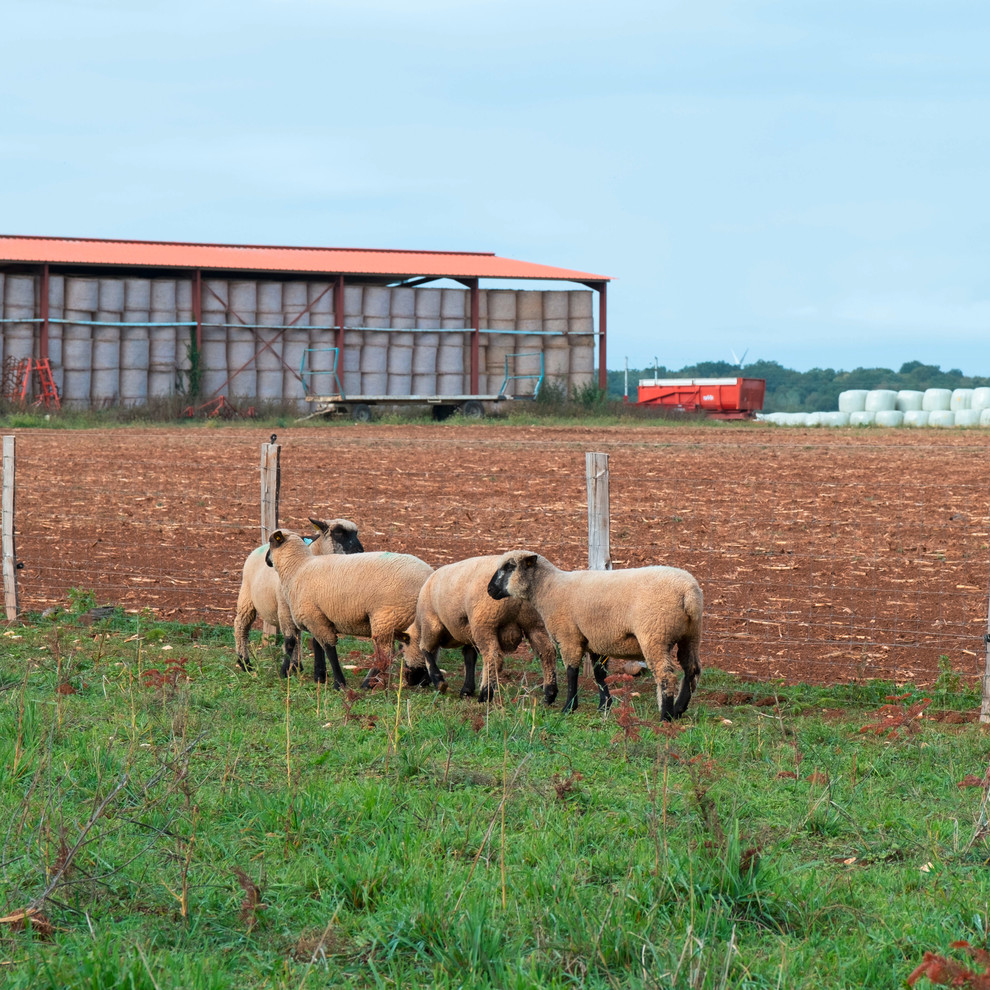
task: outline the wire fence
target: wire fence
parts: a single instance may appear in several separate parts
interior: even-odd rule
[[[898,431],[838,435],[749,428],[528,428],[439,424],[435,426],[286,428],[282,432],[280,523],[304,531],[309,516],[352,518],[366,548],[412,552],[435,566],[471,556],[527,547],[567,569],[587,566],[588,534],[585,452],[605,451],[610,457],[611,557],[615,568],[666,562],[692,571],[706,594],[703,664],[747,677],[832,684],[879,677],[926,686],[946,671],[974,684],[984,673],[990,527],[987,492],[976,471],[984,448],[968,438]],[[17,435],[16,538],[21,609],[34,612],[65,604],[75,588],[132,611],[148,609],[165,619],[231,624],[244,556],[260,543],[260,446],[270,438],[254,428],[235,426],[88,431],[28,430]]]

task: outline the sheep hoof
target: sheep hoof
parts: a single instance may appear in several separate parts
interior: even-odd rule
[[[442,694],[446,693],[448,689],[448,684],[446,680],[442,680],[437,686],[437,691]]]
[[[558,690],[555,684],[545,688],[545,703],[548,705],[553,705],[558,695]]]
[[[249,671],[252,670],[252,663],[249,657],[244,657],[238,656],[237,663],[238,668],[245,671]]]
[[[475,693],[475,688],[473,687],[463,686],[459,693],[459,697],[462,698],[473,697]]]
[[[600,699],[598,707],[598,711],[606,711],[611,708],[613,703],[613,699],[610,695],[608,697]]]
[[[485,685],[480,691],[478,697],[478,702],[481,704],[487,703],[495,700],[495,690]]]
[[[577,698],[575,697],[567,700],[562,709],[562,714],[569,714],[576,710],[578,706]]]

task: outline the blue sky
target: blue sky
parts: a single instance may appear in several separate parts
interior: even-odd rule
[[[990,4],[952,0],[736,0],[569,2],[243,0],[231,3],[11,0],[4,6],[4,56],[0,63],[0,230],[5,233],[223,242],[481,251],[610,276],[608,367],[682,366],[699,360],[768,359],[792,368],[898,366],[911,359],[990,376],[990,58]]]

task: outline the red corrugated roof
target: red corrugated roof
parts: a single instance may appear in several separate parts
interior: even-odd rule
[[[606,276],[499,257],[491,253],[469,252],[442,252],[212,244],[0,235],[0,263],[44,263],[64,265],[116,266],[236,271],[309,273],[377,276],[524,279],[546,279],[584,282],[610,280]]]

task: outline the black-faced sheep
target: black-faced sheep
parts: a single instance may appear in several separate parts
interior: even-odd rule
[[[298,662],[298,631],[292,622],[291,615],[283,594],[277,573],[264,562],[268,547],[266,544],[251,552],[245,560],[242,570],[242,580],[237,602],[234,624],[234,637],[239,666],[246,670],[252,667],[249,649],[249,630],[256,618],[260,618],[263,624],[263,634],[267,637],[281,631],[284,637],[295,637],[296,651],[294,662]],[[311,553],[316,555],[361,553],[364,549],[358,537],[358,526],[346,519],[321,520],[309,518],[320,534],[309,544]]]
[[[437,664],[439,648],[462,647],[465,661],[465,680],[460,697],[472,696],[475,690],[475,665],[479,652],[483,663],[479,702],[495,699],[499,672],[503,656],[514,651],[525,638],[542,665],[545,700],[550,705],[557,696],[556,651],[542,620],[533,606],[517,597],[496,601],[488,594],[489,579],[501,560],[499,555],[472,558],[439,567],[428,578],[419,593],[415,622],[407,631],[412,642],[418,644],[431,681],[438,687],[443,679]],[[422,683],[424,668],[407,661],[407,684]]]
[[[697,581],[687,571],[662,565],[614,571],[587,570],[567,572],[558,569],[545,558],[531,551],[514,551],[503,556],[487,587],[490,595],[498,601],[511,595],[532,602],[558,646],[567,669],[568,692],[563,711],[576,708],[579,665],[585,653],[590,654],[599,691],[599,708],[607,707],[611,701],[602,657],[645,661],[656,679],[658,705],[662,719],[669,720],[684,714],[701,673],[699,650],[702,627],[703,597]],[[678,692],[678,666],[684,671]]]
[[[339,634],[372,638],[379,656],[389,657],[395,639],[414,621],[419,591],[433,570],[429,564],[412,555],[388,552],[374,552],[351,555],[314,556],[298,534],[276,529],[270,536],[266,560],[278,573],[295,625],[309,632],[314,640],[314,681],[326,681],[326,659],[330,663],[335,688],[342,688],[347,684],[337,656],[336,645]],[[288,673],[294,644],[287,641],[283,670]]]

